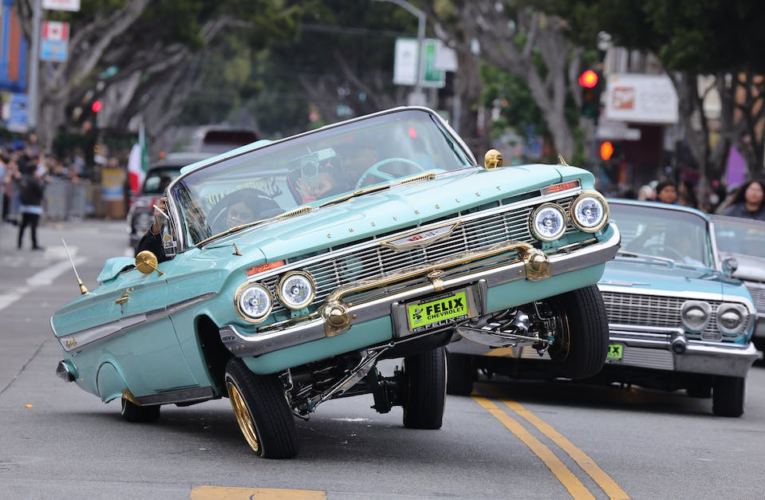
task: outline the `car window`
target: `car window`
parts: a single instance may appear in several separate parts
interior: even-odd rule
[[[736,219],[720,218],[715,218],[715,233],[719,252],[731,253],[735,253],[765,258],[765,223],[757,222],[750,222]]]
[[[368,186],[428,172],[443,172],[472,166],[472,160],[436,118],[424,111],[408,110],[382,115],[319,131],[258,149],[192,172],[175,184],[173,194],[187,224],[187,234],[193,244],[235,226],[271,217],[308,203],[316,204]]]
[[[623,251],[671,259],[679,263],[705,267],[713,267],[712,251],[707,222],[700,216],[687,212],[659,208],[612,203],[610,207],[611,220],[615,222],[621,233]]]
[[[159,194],[163,193],[170,183],[179,176],[181,166],[165,168],[161,167],[150,169],[144,182],[142,194]]]

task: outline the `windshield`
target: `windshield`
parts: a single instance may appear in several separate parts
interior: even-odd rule
[[[162,194],[172,181],[180,175],[181,166],[175,166],[173,167],[162,167],[150,169],[144,182],[142,194]]]
[[[714,217],[715,231],[718,248],[719,252],[744,254],[761,258],[765,258],[765,223],[725,217]]]
[[[709,268],[713,267],[711,244],[705,219],[692,213],[644,206],[625,205],[614,203],[609,205],[611,218],[617,225],[622,237],[621,251],[673,260],[677,263]]]
[[[394,180],[428,172],[443,172],[472,166],[472,161],[435,117],[425,111],[403,110],[319,131],[262,148],[192,172],[174,185],[172,194],[177,202],[189,241],[194,244],[235,227],[276,216],[305,204],[317,205],[339,196],[374,184],[389,183]]]

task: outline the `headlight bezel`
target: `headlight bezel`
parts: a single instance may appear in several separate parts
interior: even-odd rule
[[[696,300],[686,300],[681,307],[681,321],[685,329],[689,332],[698,334],[703,332],[708,326],[711,320],[711,306],[708,302]],[[701,327],[694,326],[689,324],[686,319],[686,312],[693,308],[698,309],[705,313],[705,319]]]
[[[235,309],[240,318],[249,323],[254,324],[259,324],[266,320],[270,315],[273,310],[274,304],[274,298],[267,286],[260,283],[254,283],[244,282],[237,290],[235,294],[234,301]],[[269,305],[263,314],[257,317],[253,317],[246,314],[240,303],[243,295],[246,291],[253,288],[257,288],[264,292],[269,301]]]
[[[741,304],[727,302],[722,304],[717,308],[716,315],[718,329],[725,337],[737,337],[743,334],[749,321],[750,314],[747,308]],[[742,320],[737,327],[732,329],[725,326],[722,321],[722,315],[731,310],[737,311]]]
[[[558,240],[565,234],[568,224],[568,216],[565,210],[559,204],[547,202],[537,207],[531,212],[529,224],[532,234],[539,240],[545,242],[550,242]],[[561,215],[562,221],[561,227],[555,235],[550,237],[542,235],[537,231],[536,224],[537,216],[547,209],[554,209]]]
[[[609,206],[605,198],[599,192],[592,190],[585,190],[574,199],[569,208],[569,217],[572,223],[578,230],[589,233],[595,233],[603,229],[608,222],[610,215],[610,211]],[[588,198],[593,198],[601,204],[603,211],[603,218],[596,226],[588,227],[581,224],[576,216],[576,210],[579,204],[586,200]]]
[[[304,309],[310,305],[314,301],[316,293],[316,284],[314,279],[308,272],[294,270],[296,271],[289,271],[280,278],[276,286],[276,293],[279,300],[286,308],[297,311]],[[289,278],[294,276],[301,276],[307,280],[310,286],[310,292],[308,296],[304,301],[297,304],[292,304],[285,299],[282,288]]]

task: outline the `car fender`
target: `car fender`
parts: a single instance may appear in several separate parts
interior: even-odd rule
[[[121,398],[125,390],[129,390],[123,376],[111,361],[100,364],[98,372],[96,385],[98,394],[105,404],[117,398]]]

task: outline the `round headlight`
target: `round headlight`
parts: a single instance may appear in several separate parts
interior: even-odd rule
[[[268,289],[259,284],[252,284],[246,283],[238,289],[235,298],[235,303],[238,314],[246,321],[253,323],[258,323],[266,319],[271,311],[273,306],[273,302],[271,294]]]
[[[285,275],[278,284],[277,293],[280,301],[287,307],[294,310],[299,310],[305,308],[313,301],[315,294],[315,286],[312,277],[307,273],[297,271],[293,271]]]
[[[707,303],[702,301],[687,301],[682,305],[681,314],[682,322],[686,329],[693,333],[700,333],[706,328],[710,319],[711,306]]]
[[[726,303],[719,306],[717,310],[717,322],[720,332],[728,336],[738,336],[743,330],[747,322],[749,315],[747,310],[743,305],[737,304]]]
[[[567,221],[565,213],[561,207],[552,203],[547,203],[540,206],[532,212],[531,221],[531,228],[532,232],[537,239],[544,241],[553,241],[558,239],[565,233]]]
[[[606,200],[597,191],[586,191],[575,199],[570,208],[570,215],[574,226],[583,231],[593,233],[602,229],[607,222],[609,210]]]

